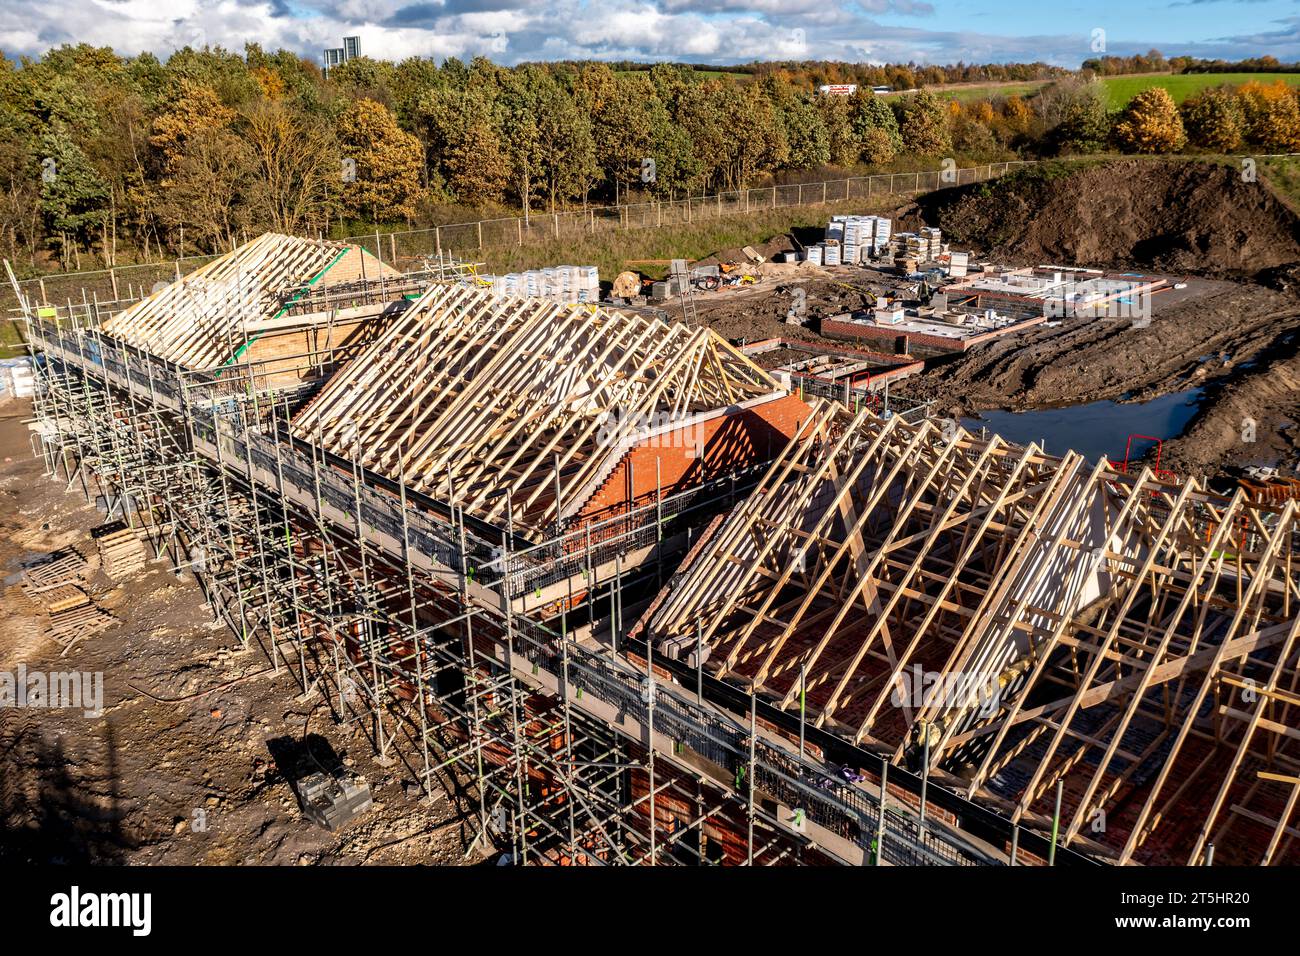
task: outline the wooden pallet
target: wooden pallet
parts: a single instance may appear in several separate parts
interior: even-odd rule
[[[34,589],[40,590],[88,578],[92,570],[88,562],[78,549],[70,547],[52,553],[46,561],[23,569],[23,576],[25,583]]]
[[[51,613],[51,636],[63,646],[63,654],[67,654],[75,644],[88,637],[92,636],[109,627],[115,622],[115,618],[92,603],[88,603],[61,611]]]
[[[44,588],[36,588],[28,584],[22,586],[23,593],[31,602],[51,614],[90,603],[90,598],[78,585],[70,583],[62,583]]]
[[[144,569],[147,558],[146,550],[134,532],[126,527],[98,537],[97,543],[102,567],[106,575],[116,580],[137,574]]]

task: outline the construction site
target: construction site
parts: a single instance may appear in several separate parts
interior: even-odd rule
[[[101,572],[119,583],[159,567],[194,583],[207,614],[315,714],[363,740],[372,765],[418,809],[441,801],[454,809],[462,837],[443,862],[493,858],[518,865],[1271,865],[1300,863],[1300,497],[1284,479],[1231,485],[1136,458],[1121,463],[960,427],[936,387],[968,350],[1088,319],[1108,320],[1121,305],[1188,282],[1158,273],[975,265],[938,248],[938,233],[882,234],[877,216],[830,224],[822,250],[892,241],[899,267],[867,263],[845,302],[810,321],[789,291],[789,269],[731,300],[773,302],[775,335],[729,337],[679,268],[664,284],[677,314],[632,297],[604,305],[586,273],[488,278],[449,254],[404,270],[357,245],[267,234],[152,292],[118,301],[47,301],[14,286],[34,364],[29,440],[42,473],[94,508],[94,538],[23,558],[11,583],[48,621],[60,658],[71,662],[115,622],[90,583]],[[317,758],[277,762],[306,822],[341,831],[383,803],[375,775]],[[150,699],[221,715],[210,699],[155,683]]]

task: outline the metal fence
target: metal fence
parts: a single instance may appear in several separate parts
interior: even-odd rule
[[[693,224],[776,209],[863,200],[879,195],[908,194],[973,183],[1000,177],[1015,168],[1034,164],[1029,160],[962,168],[949,165],[937,170],[849,177],[835,180],[739,190],[698,197],[578,209],[444,225],[428,229],[385,234],[378,233],[348,237],[347,241],[364,246],[367,250],[397,265],[441,252],[463,255],[547,241],[568,240],[623,231]]]
[[[443,254],[471,256],[497,249],[627,231],[697,223],[767,210],[869,199],[875,195],[909,194],[993,179],[1034,162],[1018,161],[963,168],[948,166],[937,170],[849,177],[835,180],[747,189],[684,199],[595,207],[443,225],[425,229],[353,236],[345,238],[403,272],[427,267],[425,259]],[[170,282],[214,260],[216,254],[90,271],[51,274],[18,282],[24,296],[33,304],[59,305],[132,301],[146,294],[159,282]],[[0,306],[9,316],[19,306],[7,282],[0,293]]]

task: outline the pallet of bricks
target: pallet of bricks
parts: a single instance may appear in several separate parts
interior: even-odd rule
[[[64,655],[81,641],[109,627],[116,619],[93,603],[83,586],[95,569],[77,548],[65,548],[50,555],[48,559],[24,569],[22,591],[29,601],[49,615],[52,637],[62,646]]]

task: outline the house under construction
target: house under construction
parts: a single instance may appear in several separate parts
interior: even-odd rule
[[[428,793],[445,787],[477,823],[473,850],[496,845],[522,864],[993,864],[1042,862],[1295,862],[1300,635],[1297,506],[1223,499],[1202,488],[983,439],[886,407],[883,416],[793,394],[710,330],[596,307],[493,295],[455,264],[403,275],[359,247],[266,235],[119,312],[84,303],[23,302],[38,369],[35,428],[47,472],[101,500],[178,567],[194,567],[216,615],[346,721],[364,725],[379,755],[403,762]]]

